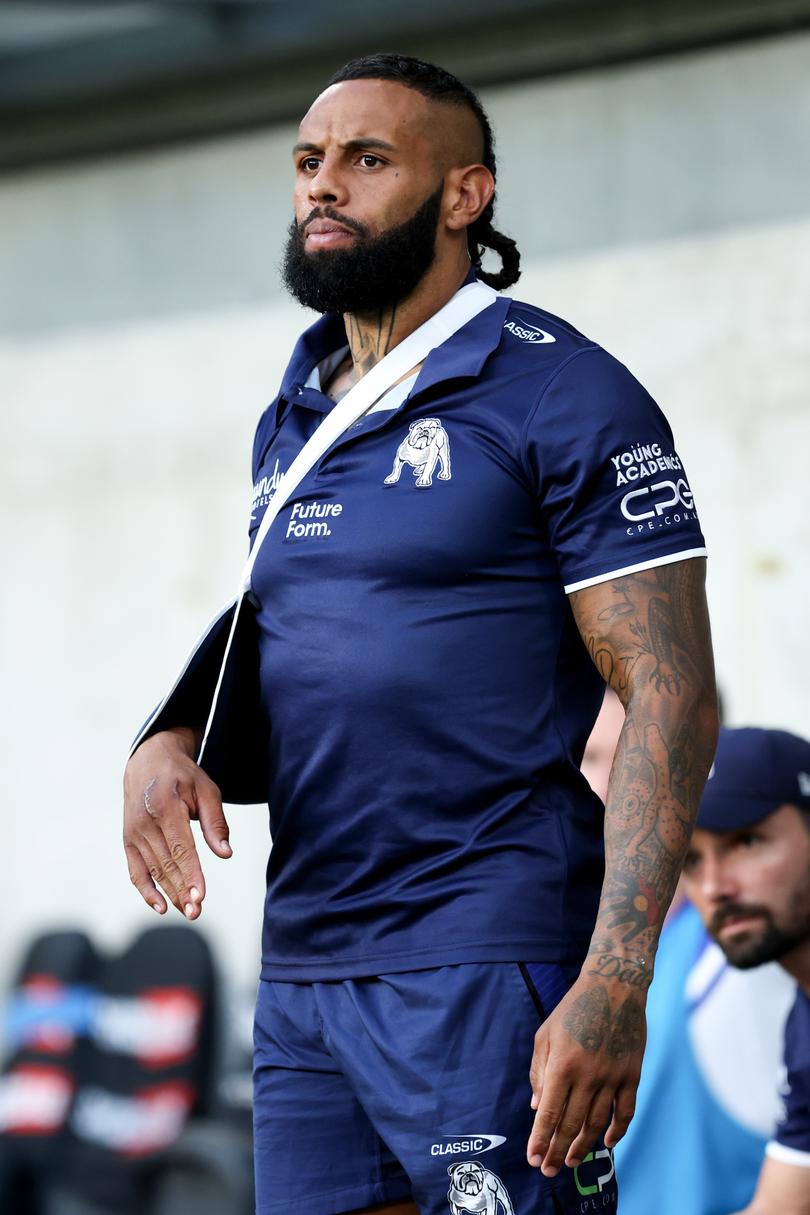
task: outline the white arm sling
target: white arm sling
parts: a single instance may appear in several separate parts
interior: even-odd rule
[[[196,760],[220,786],[225,802],[259,802],[267,800],[263,756],[256,755],[258,722],[247,720],[236,671],[239,630],[245,628],[244,598],[250,593],[253,567],[272,523],[308,472],[351,425],[433,350],[495,301],[497,292],[477,281],[461,288],[444,307],[396,346],[357,383],[327,415],[287,468],[264,514],[242,574],[237,595],[215,617],[193,649],[170,690],[140,730],[131,749],[130,756],[147,737],[171,726],[197,726],[205,713],[206,725]],[[255,688],[251,672],[244,673],[255,693],[258,683],[258,667],[256,662]],[[190,711],[197,719],[182,720]],[[213,670],[218,669],[212,689]]]

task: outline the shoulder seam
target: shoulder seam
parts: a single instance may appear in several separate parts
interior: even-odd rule
[[[527,451],[528,431],[546,394],[559,376],[571,362],[585,354],[594,351],[601,351],[601,347],[594,343],[573,352],[556,368],[554,372],[541,389],[537,399],[528,414],[522,428],[519,446],[519,456],[522,468],[530,484],[533,484],[533,480],[528,461]]]

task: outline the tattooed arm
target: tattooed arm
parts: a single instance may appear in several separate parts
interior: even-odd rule
[[[709,624],[704,591],[705,561],[692,559],[632,574],[573,593],[570,599],[577,625],[595,665],[623,702],[626,716],[613,764],[605,810],[605,875],[593,939],[579,979],[537,1033],[531,1075],[536,1116],[528,1147],[528,1160],[552,1177],[564,1163],[578,1165],[609,1121],[605,1142],[610,1148],[620,1140],[632,1118],[646,1034],[645,1006],[659,934],[681,870],[699,800],[716,745],[718,720]]]

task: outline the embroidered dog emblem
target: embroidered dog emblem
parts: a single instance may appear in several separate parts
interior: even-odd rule
[[[448,1197],[452,1215],[499,1215],[498,1208],[500,1204],[501,1215],[514,1215],[514,1209],[506,1188],[496,1175],[483,1167],[479,1162],[474,1160],[448,1166],[450,1185]]]
[[[424,488],[431,486],[434,471],[438,462],[440,469],[437,477],[442,480],[451,480],[451,471],[449,438],[440,421],[433,418],[425,418],[411,422],[408,435],[398,448],[391,473],[384,480],[385,485],[398,484],[403,466],[407,464],[411,466],[417,487]]]

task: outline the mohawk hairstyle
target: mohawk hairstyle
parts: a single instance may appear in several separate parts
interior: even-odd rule
[[[439,103],[467,107],[475,116],[481,129],[484,147],[482,162],[496,178],[493,131],[478,96],[448,71],[413,57],[392,53],[379,53],[353,59],[331,77],[327,85],[360,79],[377,79],[395,81]],[[479,278],[496,290],[502,290],[516,283],[520,276],[520,255],[515,242],[493,228],[495,194],[480,216],[466,231],[471,262]],[[492,249],[501,258],[502,268],[497,274],[481,270],[484,249]]]

